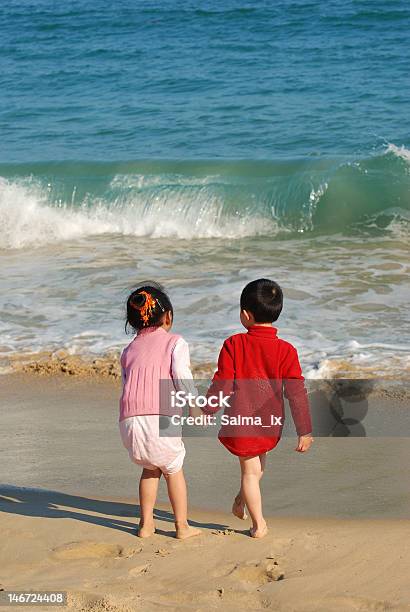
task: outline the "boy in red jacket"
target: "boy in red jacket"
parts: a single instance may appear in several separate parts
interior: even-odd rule
[[[295,451],[306,452],[313,442],[309,405],[297,352],[291,344],[277,337],[277,330],[272,325],[279,317],[283,304],[283,294],[278,284],[269,279],[259,279],[250,283],[243,289],[240,300],[240,319],[247,332],[233,335],[224,342],[218,360],[218,367],[207,395],[216,395],[220,392],[233,398],[230,406],[224,410],[219,439],[228,450],[239,458],[241,470],[241,487],[232,507],[233,515],[246,520],[245,505],[252,520],[251,536],[258,539],[267,534],[267,525],[262,513],[262,503],[259,482],[263,474],[267,452],[273,449],[279,441],[283,425],[283,394],[287,397],[299,439]],[[209,413],[216,412],[218,408],[213,409],[208,405],[202,412]]]

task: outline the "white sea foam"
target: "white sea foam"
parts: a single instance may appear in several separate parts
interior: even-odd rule
[[[29,187],[0,178],[0,248],[20,248],[30,246],[38,246],[63,240],[75,239],[87,235],[94,235],[110,231],[110,225],[102,218],[98,219],[98,210],[94,218],[85,211],[75,211],[64,206],[54,207],[48,205],[46,193],[39,187],[33,184]]]
[[[410,162],[410,150],[405,147],[404,145],[400,146],[400,147],[392,143],[388,143],[386,148],[385,153],[391,153],[400,158],[408,162]]]
[[[315,363],[308,363],[305,372],[305,378],[312,380],[317,380],[336,377],[355,378],[375,377],[388,378],[395,377],[399,379],[407,378],[410,365],[409,346],[405,344],[382,342],[362,343],[354,340],[339,344],[335,343],[332,347],[322,353],[318,350],[316,355],[320,357],[320,361]],[[307,361],[311,361],[316,352],[310,350]]]
[[[79,238],[104,234],[116,234],[134,236],[172,237],[184,239],[221,237],[229,239],[277,232],[277,223],[273,220],[243,211],[224,215],[223,202],[204,188],[198,191],[193,201],[192,194],[171,193],[166,190],[145,196],[132,194],[127,198],[108,203],[103,200],[93,200],[91,207],[87,202],[78,207],[50,204],[47,191],[38,184],[12,181],[0,177],[0,248],[6,249],[41,246],[62,241],[75,240]]]

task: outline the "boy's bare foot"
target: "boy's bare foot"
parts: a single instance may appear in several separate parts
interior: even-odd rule
[[[253,538],[259,539],[264,537],[266,536],[268,532],[268,528],[266,522],[259,527],[252,527],[250,530],[250,536]]]
[[[200,535],[202,532],[200,529],[194,528],[188,525],[186,525],[180,526],[176,525],[176,538],[179,539],[187,539],[196,536]]]
[[[232,514],[238,518],[242,520],[246,520],[248,517],[247,512],[246,514],[245,504],[240,497],[237,496],[234,501],[232,508]]]
[[[152,522],[143,524],[140,523],[137,535],[141,538],[146,538],[150,537],[155,534],[155,525],[153,521]]]

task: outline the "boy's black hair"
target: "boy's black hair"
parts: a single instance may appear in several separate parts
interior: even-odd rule
[[[136,289],[131,292],[127,299],[126,306],[126,316],[125,331],[127,332],[129,326],[136,332],[147,327],[157,327],[161,325],[162,319],[165,312],[169,312],[173,315],[173,308],[169,298],[162,286],[155,282],[151,281],[146,281]],[[154,299],[150,308],[146,308],[148,298],[146,294]]]
[[[240,308],[249,312],[253,315],[257,323],[270,323],[277,320],[282,310],[283,304],[283,293],[281,288],[275,281],[263,278],[251,282],[243,289],[240,300]]]

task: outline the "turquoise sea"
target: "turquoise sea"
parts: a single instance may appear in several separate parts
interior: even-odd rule
[[[408,302],[410,191],[409,73],[410,5],[406,0],[233,1],[139,1],[11,0],[0,7],[2,27],[0,93],[0,363],[7,369],[11,357],[62,349],[85,357],[120,349],[127,341],[123,328],[123,304],[130,286],[149,277],[166,284],[176,307],[175,327],[190,342],[195,363],[214,361],[223,338],[239,329],[237,300],[243,284],[262,275],[272,277],[285,287],[285,310],[279,322],[280,333],[299,348],[306,376],[358,375],[405,376],[410,364]]]

